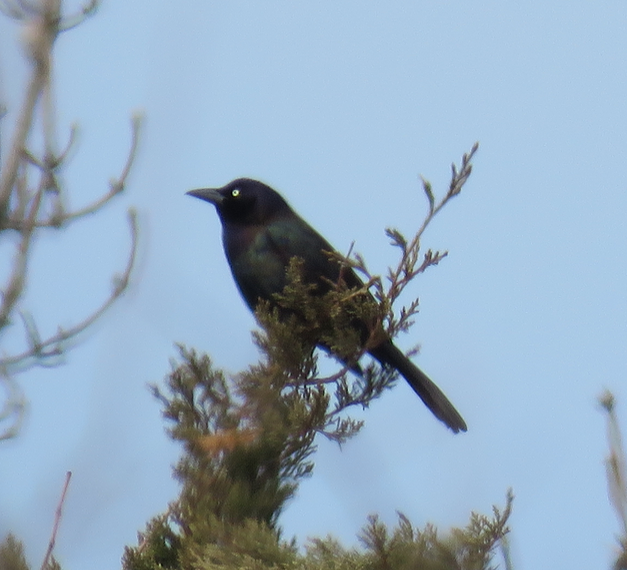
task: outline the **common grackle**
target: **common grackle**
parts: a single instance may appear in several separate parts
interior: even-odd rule
[[[223,243],[227,259],[237,286],[250,309],[254,311],[259,300],[275,301],[274,295],[282,292],[286,283],[286,270],[292,257],[302,258],[304,280],[323,289],[329,289],[328,281],[337,282],[342,270],[342,277],[348,287],[360,287],[364,284],[352,269],[341,266],[340,262],[330,258],[327,252],[334,251],[331,245],[307,223],[295,213],[284,199],[273,189],[261,182],[241,177],[220,188],[211,188],[191,190],[187,194],[211,203],[216,207],[223,229]],[[402,375],[435,416],[447,425],[455,433],[468,430],[465,421],[439,388],[393,344],[392,340],[382,335],[383,339],[381,343],[369,349],[369,353],[383,365],[393,367]]]

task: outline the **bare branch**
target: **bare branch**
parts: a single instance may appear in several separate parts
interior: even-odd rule
[[[6,393],[0,412],[0,424],[10,422],[9,427],[3,428],[0,432],[0,441],[13,438],[19,431],[25,415],[26,407],[26,400],[23,392],[18,383],[4,371],[0,371],[0,381]]]
[[[26,277],[27,265],[27,261],[30,250],[30,246],[34,225],[33,223],[37,216],[41,204],[42,194],[41,189],[36,196],[26,220],[25,228],[21,233],[21,238],[12,270],[7,286],[2,293],[2,303],[0,307],[0,329],[4,327],[9,322],[9,318],[13,310],[23,291]]]
[[[7,210],[9,201],[16,179],[23,152],[26,146],[26,140],[29,134],[34,114],[34,110],[39,97],[47,80],[47,76],[38,65],[34,70],[26,92],[24,105],[18,123],[12,146],[9,150],[7,161],[0,173],[0,218],[2,218]]]
[[[76,126],[72,126],[68,142],[59,153],[56,143],[56,120],[51,73],[54,43],[60,32],[73,28],[94,13],[100,0],[88,0],[78,13],[64,19],[61,15],[61,0],[0,0],[0,11],[11,18],[23,22],[23,44],[30,66],[30,74],[14,132],[6,154],[0,157],[0,230],[14,230],[18,232],[14,260],[0,294],[0,331],[13,321],[26,285],[33,237],[37,229],[48,227],[58,228],[67,223],[97,212],[115,196],[123,191],[137,152],[140,118],[133,117],[131,145],[119,178],[111,181],[109,191],[94,203],[74,212],[67,213],[64,207],[64,188],[59,181],[58,172],[65,162],[76,138]],[[113,291],[98,308],[70,329],[59,329],[56,334],[42,338],[37,328],[35,319],[26,311],[20,311],[27,340],[27,349],[19,354],[0,356],[0,383],[7,393],[0,403],[0,424],[11,422],[10,427],[0,432],[0,440],[12,437],[17,431],[24,414],[25,402],[19,386],[11,375],[35,365],[44,366],[57,365],[69,344],[96,321],[126,290],[135,261],[137,245],[137,227],[135,211],[128,211],[131,230],[131,247],[124,273],[113,278]],[[43,152],[31,152],[34,116],[41,116],[41,132],[38,137],[43,138]],[[28,179],[33,172],[40,179],[34,188]],[[6,112],[0,104],[0,120]]]
[[[110,181],[110,189],[108,193],[92,204],[86,207],[71,213],[65,215],[62,223],[80,218],[94,213],[98,211],[114,197],[119,194],[124,190],[126,182],[136,156],[139,140],[139,133],[143,118],[139,115],[135,115],[132,119],[132,135],[131,144],[126,162],[118,179]]]
[[[70,470],[66,474],[66,478],[60,500],[56,510],[52,533],[46,553],[46,554],[42,563],[41,570],[49,570],[52,553],[54,548],[62,514],[62,510],[72,474]]]
[[[0,11],[6,16],[13,19],[20,20],[22,16],[22,13],[14,7],[10,5],[8,0],[0,0]]]
[[[36,9],[23,0],[15,0],[15,4],[11,4],[11,0],[0,0],[0,11],[10,18],[20,21],[31,17],[37,13]]]
[[[113,281],[113,290],[111,294],[100,307],[79,323],[68,329],[59,329],[57,333],[42,341],[30,338],[30,348],[19,354],[0,358],[0,367],[8,370],[19,371],[33,365],[33,358],[39,364],[51,358],[59,356],[64,350],[64,344],[68,341],[77,337],[98,320],[113,304],[123,293],[127,289],[136,258],[138,231],[135,211],[131,209],[128,214],[129,223],[131,232],[131,248],[126,268],[122,275],[114,276]]]
[[[608,485],[608,491],[611,503],[623,528],[621,541],[623,549],[627,551],[627,461],[622,436],[615,409],[615,398],[611,392],[606,391],[599,399],[601,405],[607,414],[607,436],[610,453],[606,461],[606,465]]]
[[[61,18],[58,12],[60,7],[58,0],[42,0],[43,7],[31,3],[26,0],[0,0],[0,11],[8,17],[18,21],[27,20],[43,16],[47,14],[54,13],[58,24],[58,31],[63,32],[73,29],[95,13],[100,4],[100,0],[91,0],[87,3],[75,14]]]
[[[115,197],[123,192],[137,153],[140,130],[143,119],[140,115],[135,115],[131,121],[131,144],[121,173],[119,177],[110,181],[110,188],[108,192],[91,204],[73,212],[56,211],[45,220],[37,220],[35,228],[53,227],[57,228],[95,213],[99,211]],[[24,220],[19,215],[13,215],[3,223],[5,228],[21,231],[24,227]],[[56,168],[65,158],[75,136],[76,128],[72,127],[70,139],[66,148],[58,157],[52,159],[52,168]],[[41,169],[47,169],[46,165],[42,164],[28,152],[28,160]]]
[[[60,26],[60,31],[64,32],[72,29],[81,24],[89,17],[94,15],[100,3],[100,0],[91,0],[83,6],[77,14],[64,17]]]
[[[18,0],[19,9],[25,17],[29,15],[29,19],[24,36],[25,46],[33,66],[24,101],[22,111],[18,120],[16,132],[8,155],[7,162],[0,173],[0,218],[4,217],[8,209],[9,202],[16,180],[19,167],[33,120],[35,107],[43,91],[49,87],[49,75],[52,47],[58,34],[59,12],[59,0],[44,0],[41,8],[35,8],[23,0]]]
[[[78,126],[76,124],[72,124],[70,128],[70,135],[67,143],[65,148],[56,158],[53,168],[56,168],[66,160],[68,155],[76,140],[78,130]]]
[[[34,4],[32,4],[26,0],[16,0],[20,8],[24,14],[31,16],[37,15],[39,12],[39,7]]]

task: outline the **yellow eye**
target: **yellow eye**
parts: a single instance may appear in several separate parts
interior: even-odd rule
[[[240,195],[240,190],[236,188],[237,189],[233,189],[231,193],[232,197],[236,198],[237,197]]]

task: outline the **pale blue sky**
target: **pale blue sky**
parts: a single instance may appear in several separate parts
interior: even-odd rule
[[[129,115],[138,108],[147,115],[140,152],[125,195],[99,217],[81,223],[65,235],[47,235],[38,245],[26,301],[45,333],[72,322],[108,294],[110,275],[123,265],[129,241],[124,211],[131,204],[139,209],[142,257],[130,292],[58,370],[34,370],[21,378],[31,404],[22,436],[0,448],[0,534],[10,529],[25,539],[33,566],[41,564],[66,470],[74,472],[57,545],[57,554],[66,569],[111,570],[147,520],[177,495],[170,468],[180,450],[166,439],[158,408],[145,387],[164,378],[177,341],[210,353],[219,365],[236,372],[257,357],[249,332],[255,323],[235,290],[221,249],[219,221],[211,208],[183,195],[191,187],[221,185],[238,176],[259,177],[276,188],[341,251],[354,241],[374,272],[382,272],[396,257],[382,230],[389,225],[411,234],[426,213],[417,175],[428,177],[440,194],[448,181],[450,163],[480,140],[474,173],[463,193],[431,224],[424,246],[451,251],[449,258],[414,284],[422,306],[417,325],[401,346],[423,345],[417,363],[437,381],[468,421],[469,433],[453,437],[401,383],[364,414],[366,429],[341,450],[321,440],[314,477],[304,483],[282,518],[286,537],[334,534],[349,545],[372,511],[392,524],[399,509],[419,526],[431,521],[442,529],[466,523],[471,509],[489,514],[492,504],[503,505],[509,486],[516,496],[511,524],[512,555],[517,569],[608,568],[618,527],[607,499],[603,462],[606,451],[604,421],[595,400],[606,386],[617,393],[623,426],[627,429],[626,351],[627,345],[627,183],[623,172],[627,148],[627,4],[624,0],[529,2],[238,1],[157,3],[146,0],[106,0],[97,16],[58,41],[56,78],[60,133],[74,120],[81,126],[80,145],[64,175],[75,206],[91,201],[120,170],[128,148]],[[0,19],[0,95],[14,117],[23,85],[22,60],[15,43],[16,25]]]

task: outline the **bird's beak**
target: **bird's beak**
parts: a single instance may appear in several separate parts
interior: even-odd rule
[[[215,205],[215,206],[219,206],[224,199],[224,197],[219,191],[219,189],[209,188],[202,189],[196,189],[186,192],[186,194],[203,200],[211,203]]]

